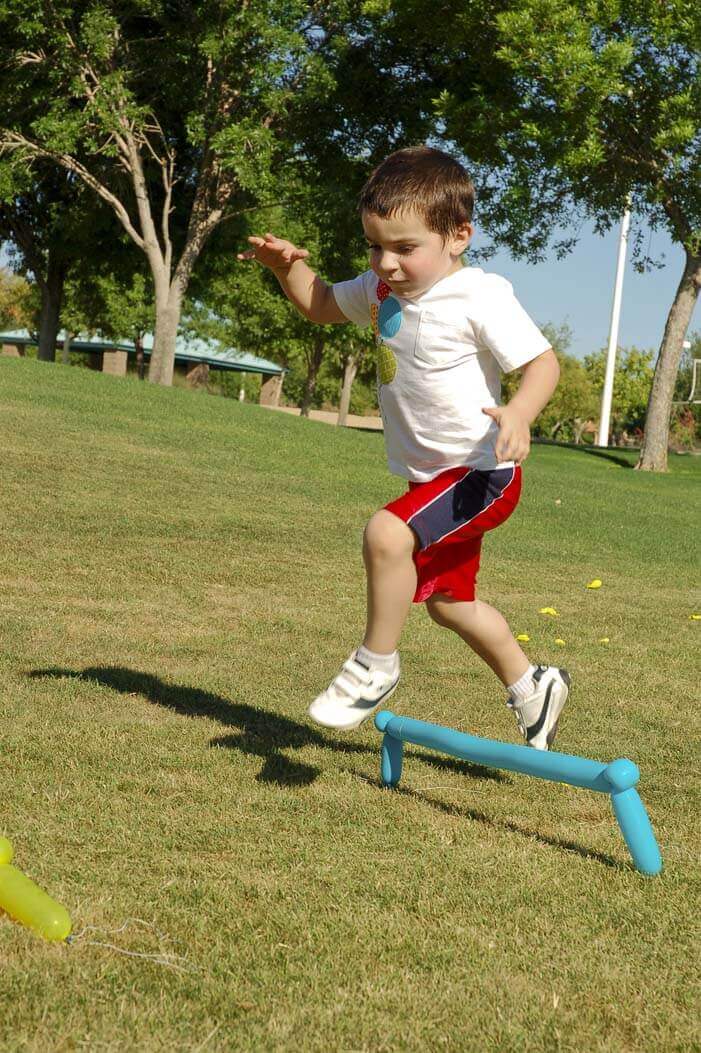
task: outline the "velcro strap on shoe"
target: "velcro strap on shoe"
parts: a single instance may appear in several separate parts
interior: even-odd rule
[[[356,681],[352,681],[346,677],[341,673],[335,679],[333,685],[336,691],[342,693],[352,700],[357,701],[362,694],[361,687]]]
[[[366,686],[370,685],[372,678],[372,674],[369,669],[356,661],[350,657],[343,665],[342,670],[351,674],[357,681]]]

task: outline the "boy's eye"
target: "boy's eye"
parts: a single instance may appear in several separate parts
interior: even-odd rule
[[[406,255],[412,252],[415,246],[411,245],[404,245],[398,247],[396,251],[400,255]],[[376,244],[372,244],[368,243],[368,247],[370,251],[380,251],[381,247]]]

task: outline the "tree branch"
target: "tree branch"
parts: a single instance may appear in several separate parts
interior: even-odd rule
[[[21,134],[10,129],[0,128],[0,155],[7,151],[16,151],[27,154],[31,157],[42,157],[52,160],[68,171],[78,176],[106,202],[111,206],[127,233],[141,249],[145,249],[144,239],[135,228],[123,203],[101,182],[76,159],[67,154],[56,152],[31,141]]]

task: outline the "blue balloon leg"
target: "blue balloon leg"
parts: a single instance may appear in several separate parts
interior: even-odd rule
[[[402,771],[403,751],[403,742],[385,733],[383,737],[381,752],[381,779],[383,784],[389,786],[395,786],[399,783]]]
[[[639,778],[639,769],[630,759],[620,758],[607,764],[574,755],[534,750],[528,747],[477,737],[435,724],[397,716],[388,711],[380,711],[375,718],[375,725],[382,734],[381,774],[383,785],[396,786],[401,776],[402,768],[403,744],[407,742],[442,752],[489,767],[503,769],[610,794],[615,815],[636,867],[645,874],[658,874],[662,868],[662,860],[648,816],[635,787]]]
[[[611,797],[614,812],[625,840],[637,869],[646,874],[651,875],[659,874],[662,869],[662,858],[646,810],[637,792],[633,787],[620,792],[612,792]]]

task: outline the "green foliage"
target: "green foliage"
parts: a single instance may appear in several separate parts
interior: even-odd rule
[[[34,325],[37,305],[36,298],[36,290],[22,277],[14,274],[4,267],[0,267],[0,330],[31,329]]]
[[[634,347],[629,349],[618,349],[615,368],[611,409],[611,425],[613,431],[630,431],[643,426],[654,372],[654,351],[642,351]],[[607,351],[603,349],[595,353],[585,356],[584,363],[592,383],[597,401],[600,403],[604,380]]]
[[[300,97],[312,105],[314,91],[321,90],[320,68],[305,34],[308,12],[303,0],[253,0],[244,4],[174,5],[157,1],[127,6],[115,2],[46,4],[40,0],[25,0],[17,5],[0,7],[0,34],[9,59],[0,66],[0,92],[6,102],[0,129],[0,186],[9,197],[16,192],[16,181],[42,158],[57,161],[102,193],[137,242],[148,239],[150,228],[144,212],[152,216],[157,244],[151,238],[149,260],[158,288],[168,287],[177,266],[180,289],[187,287],[191,268],[214,223],[274,194],[272,167],[278,155],[287,166],[299,151],[290,135],[292,109],[300,122]]]

